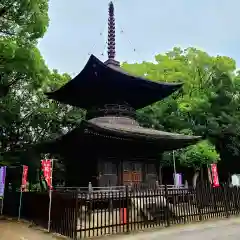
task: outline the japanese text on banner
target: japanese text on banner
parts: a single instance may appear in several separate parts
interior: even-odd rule
[[[26,191],[27,180],[28,170],[28,166],[24,165],[23,166],[22,180],[21,191]]]
[[[45,179],[49,188],[52,189],[52,178],[51,180],[52,176],[52,160],[51,160],[45,159],[47,160],[43,160],[41,161],[42,165],[42,168],[44,176]]]
[[[219,181],[217,168],[217,164],[211,164],[212,176],[213,183],[213,187],[219,187],[220,186]]]

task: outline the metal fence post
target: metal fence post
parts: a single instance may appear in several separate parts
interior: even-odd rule
[[[224,201],[224,206],[226,214],[227,219],[229,217],[229,213],[228,208],[229,210],[228,206],[227,195],[226,189],[226,185],[224,183],[223,187]]]
[[[196,201],[198,212],[199,217],[199,221],[202,221],[202,216],[201,207],[202,191],[201,187],[202,188],[202,186],[200,187],[201,186],[197,185],[194,191],[195,191],[196,197]]]
[[[126,213],[127,217],[126,215],[127,223],[126,222],[127,226],[127,232],[130,232],[130,228],[129,223],[130,225],[130,221],[129,217],[130,219],[129,214],[129,199],[130,201],[129,196],[129,188],[130,187],[126,186]]]
[[[78,190],[77,188],[74,195],[75,199],[75,209],[74,218],[75,216],[74,221],[75,219],[74,224],[74,240],[77,240],[77,234],[78,218]]]
[[[165,183],[165,189],[164,187],[165,191],[166,205],[166,214],[167,220],[166,218],[167,222],[167,225],[169,228],[170,224],[170,217],[169,206],[168,191],[167,185]]]

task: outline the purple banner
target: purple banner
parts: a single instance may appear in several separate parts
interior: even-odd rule
[[[173,174],[174,182],[174,184],[176,187],[180,187],[182,184],[182,174],[180,173],[175,173],[177,174]]]
[[[178,184],[180,187],[183,183],[182,180],[182,174],[180,172],[178,175]]]
[[[4,167],[0,167],[0,197],[1,199],[4,195],[5,184],[6,170],[6,166],[2,166]]]

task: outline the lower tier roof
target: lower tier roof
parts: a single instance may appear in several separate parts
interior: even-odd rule
[[[154,145],[160,151],[158,152],[180,149],[196,143],[202,138],[198,136],[192,136],[180,134],[176,134],[142,127],[134,120],[129,118],[123,117],[100,117],[87,121],[83,121],[80,126],[69,132],[65,135],[53,141],[41,144],[39,146],[42,152],[56,153],[62,151],[64,147],[68,146],[72,142],[75,146],[77,142],[78,144],[80,138],[82,139],[82,143],[84,146],[84,137],[91,135],[94,142],[94,136],[110,138],[117,140],[131,141],[138,142],[145,142]],[[79,146],[80,148],[81,142]]]

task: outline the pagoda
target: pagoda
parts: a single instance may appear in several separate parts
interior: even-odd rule
[[[78,127],[53,141],[40,144],[38,147],[42,152],[54,154],[59,154],[63,158],[66,169],[66,182],[67,186],[72,186],[87,187],[90,181],[93,186],[97,186],[101,187],[134,184],[152,184],[159,180],[160,176],[159,170],[160,166],[159,156],[162,152],[179,149],[195,143],[199,141],[200,137],[177,134],[141,127],[136,118],[136,110],[140,109],[163,99],[182,87],[182,83],[175,83],[155,82],[128,74],[121,69],[119,62],[115,60],[115,28],[114,5],[110,2],[109,7],[108,30],[108,58],[106,62],[102,62],[96,56],[91,55],[83,70],[75,77],[55,92],[46,93],[49,99],[55,100],[62,103],[81,108],[87,110],[86,119],[81,122]]]

